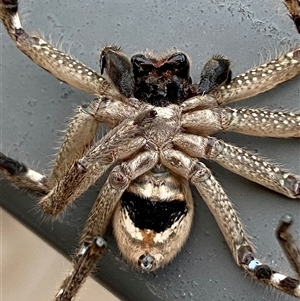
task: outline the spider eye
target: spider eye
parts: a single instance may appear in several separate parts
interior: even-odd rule
[[[147,253],[141,255],[138,261],[139,266],[141,267],[142,271],[149,272],[150,272],[153,266],[155,260],[152,256]]]

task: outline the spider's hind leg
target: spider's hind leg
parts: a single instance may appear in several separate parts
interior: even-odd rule
[[[274,270],[268,265],[264,264],[255,257],[255,252],[254,247],[245,231],[242,223],[233,207],[232,203],[221,186],[207,167],[196,159],[192,158],[177,150],[167,150],[163,152],[162,161],[167,167],[174,172],[189,179],[194,185],[212,213],[230,249],[237,264],[245,270],[252,278],[293,296],[300,298],[300,280],[285,275]],[[289,243],[284,242],[284,250],[296,245],[290,239]],[[287,228],[284,223],[279,232],[283,238]],[[291,261],[293,267],[298,264],[299,254],[296,259]],[[174,164],[174,162],[181,162],[182,164]],[[295,253],[288,251],[291,256]]]

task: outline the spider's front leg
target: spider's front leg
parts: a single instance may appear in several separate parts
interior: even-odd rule
[[[298,46],[296,49],[269,62],[252,69],[247,72],[236,77],[229,83],[217,88],[215,92],[216,97],[218,100],[218,104],[224,104],[246,98],[251,97],[269,90],[273,88],[279,84],[288,80],[299,74],[300,74],[300,49]],[[300,34],[300,0],[285,0],[284,2],[295,25]]]
[[[74,265],[70,275],[65,279],[54,301],[69,301],[74,297],[91,270],[92,270],[97,260],[103,255],[106,248],[106,243],[102,237],[112,216],[114,210],[122,195],[129,185],[131,181],[148,171],[156,165],[158,160],[158,155],[156,151],[149,150],[139,154],[133,159],[123,163],[113,169],[101,190],[93,207],[85,226],[81,239],[81,246],[74,260]]]
[[[22,27],[18,12],[18,0],[0,0],[0,17],[10,36],[20,50],[41,67],[49,72],[58,79],[67,83],[81,90],[94,94],[103,94],[104,91],[113,93],[113,90],[109,88],[108,82],[96,72],[73,58],[54,47],[35,34],[27,33]]]
[[[179,151],[171,149],[163,151],[162,158],[162,162],[175,173],[188,179],[193,183],[214,216],[237,264],[243,268],[252,278],[271,286],[281,291],[296,297],[300,298],[300,281],[273,270],[270,266],[264,264],[255,257],[255,252],[254,247],[250,241],[236,212],[233,207],[232,203],[217,180],[213,176],[207,167],[196,159],[190,157]],[[295,270],[300,278],[299,270],[300,266],[296,266]],[[299,260],[297,259],[292,266],[298,265]],[[281,233],[286,233],[285,229]]]

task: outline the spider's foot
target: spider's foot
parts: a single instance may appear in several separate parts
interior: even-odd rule
[[[0,152],[0,171],[7,179],[13,183],[18,187],[22,187],[29,190],[29,191],[45,195],[49,189],[47,177],[29,168],[24,164],[14,159],[7,156]]]
[[[21,176],[27,173],[28,172],[28,168],[22,163],[18,162],[18,161],[6,156],[2,153],[0,153],[0,170],[1,170],[6,173],[7,173],[12,176]]]
[[[39,44],[39,39],[37,38],[32,37],[27,33],[25,31],[22,27],[21,21],[18,12],[18,1],[16,0],[0,0],[0,18],[5,26],[8,32],[13,39],[19,42],[28,43],[28,44],[37,45]]]
[[[25,32],[22,26],[18,12],[18,1],[16,0],[0,0],[0,18],[2,21],[11,37],[16,40],[21,39],[28,39],[29,35]]]
[[[284,231],[285,231],[292,225],[293,221],[292,216],[289,214],[287,214],[283,216],[280,220],[279,225],[277,231],[281,232]]]
[[[244,246],[239,247],[238,252],[239,263],[250,275],[250,276],[259,281],[265,283],[278,289],[286,293],[296,297],[300,297],[300,280],[285,275],[278,272],[274,270],[268,265],[262,263],[255,257],[251,247],[246,245],[242,245]],[[287,214],[282,220],[283,225],[288,225],[291,223],[291,219]]]

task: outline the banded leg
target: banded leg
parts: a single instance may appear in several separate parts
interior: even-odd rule
[[[0,152],[0,172],[12,183],[19,187],[25,188],[33,192],[40,194],[47,194],[51,188],[49,185],[48,177],[29,168],[24,164],[14,159],[7,156]]]
[[[234,146],[212,137],[205,138],[190,134],[180,134],[173,141],[175,145],[182,149],[188,154],[193,157],[204,158],[216,162],[231,171],[259,184],[291,198],[300,198],[300,176],[286,171],[251,153],[246,151],[241,148]]]
[[[124,192],[128,187],[131,181],[151,169],[157,164],[158,156],[155,151],[146,151],[136,156],[135,158],[114,168],[101,190],[93,207],[84,229],[81,239],[81,247],[76,256],[73,269],[71,273],[63,283],[54,301],[69,301],[75,296],[78,290],[94,266],[96,262],[104,253],[106,246],[106,244],[102,237],[112,216],[115,207]]]
[[[236,132],[249,135],[281,138],[296,137],[300,137],[300,112],[284,112],[261,109],[254,109],[242,108],[234,109],[227,107],[224,108],[218,108],[202,110],[197,110],[185,113],[183,115],[181,124],[188,132],[195,133],[205,136],[221,131],[227,131]]]
[[[126,120],[118,126],[113,129],[91,148],[85,154],[80,160],[76,160],[68,170],[64,177],[46,196],[41,199],[39,203],[46,212],[52,215],[56,215],[64,209],[67,205],[73,201],[91,186],[112,164],[118,160],[127,158],[140,149],[147,141],[139,135],[142,128],[152,121],[156,114],[155,110],[149,110],[136,116],[135,120]]]
[[[102,93],[108,89],[109,84],[103,77],[93,70],[59,50],[53,47],[37,35],[27,33],[22,27],[18,12],[18,0],[0,0],[0,18],[4,24],[10,36],[20,50],[41,67],[60,80],[65,82],[81,90],[94,94]]]
[[[300,284],[299,280],[289,277],[277,272],[267,265],[260,262],[254,255],[255,251],[232,204],[228,197],[221,186],[211,173],[208,168],[197,160],[189,157],[179,151],[173,149],[164,151],[162,161],[171,170],[179,175],[191,180],[214,216],[237,264],[245,270],[252,278],[271,286],[281,291],[296,297],[300,298]],[[181,165],[176,163],[181,161]]]

